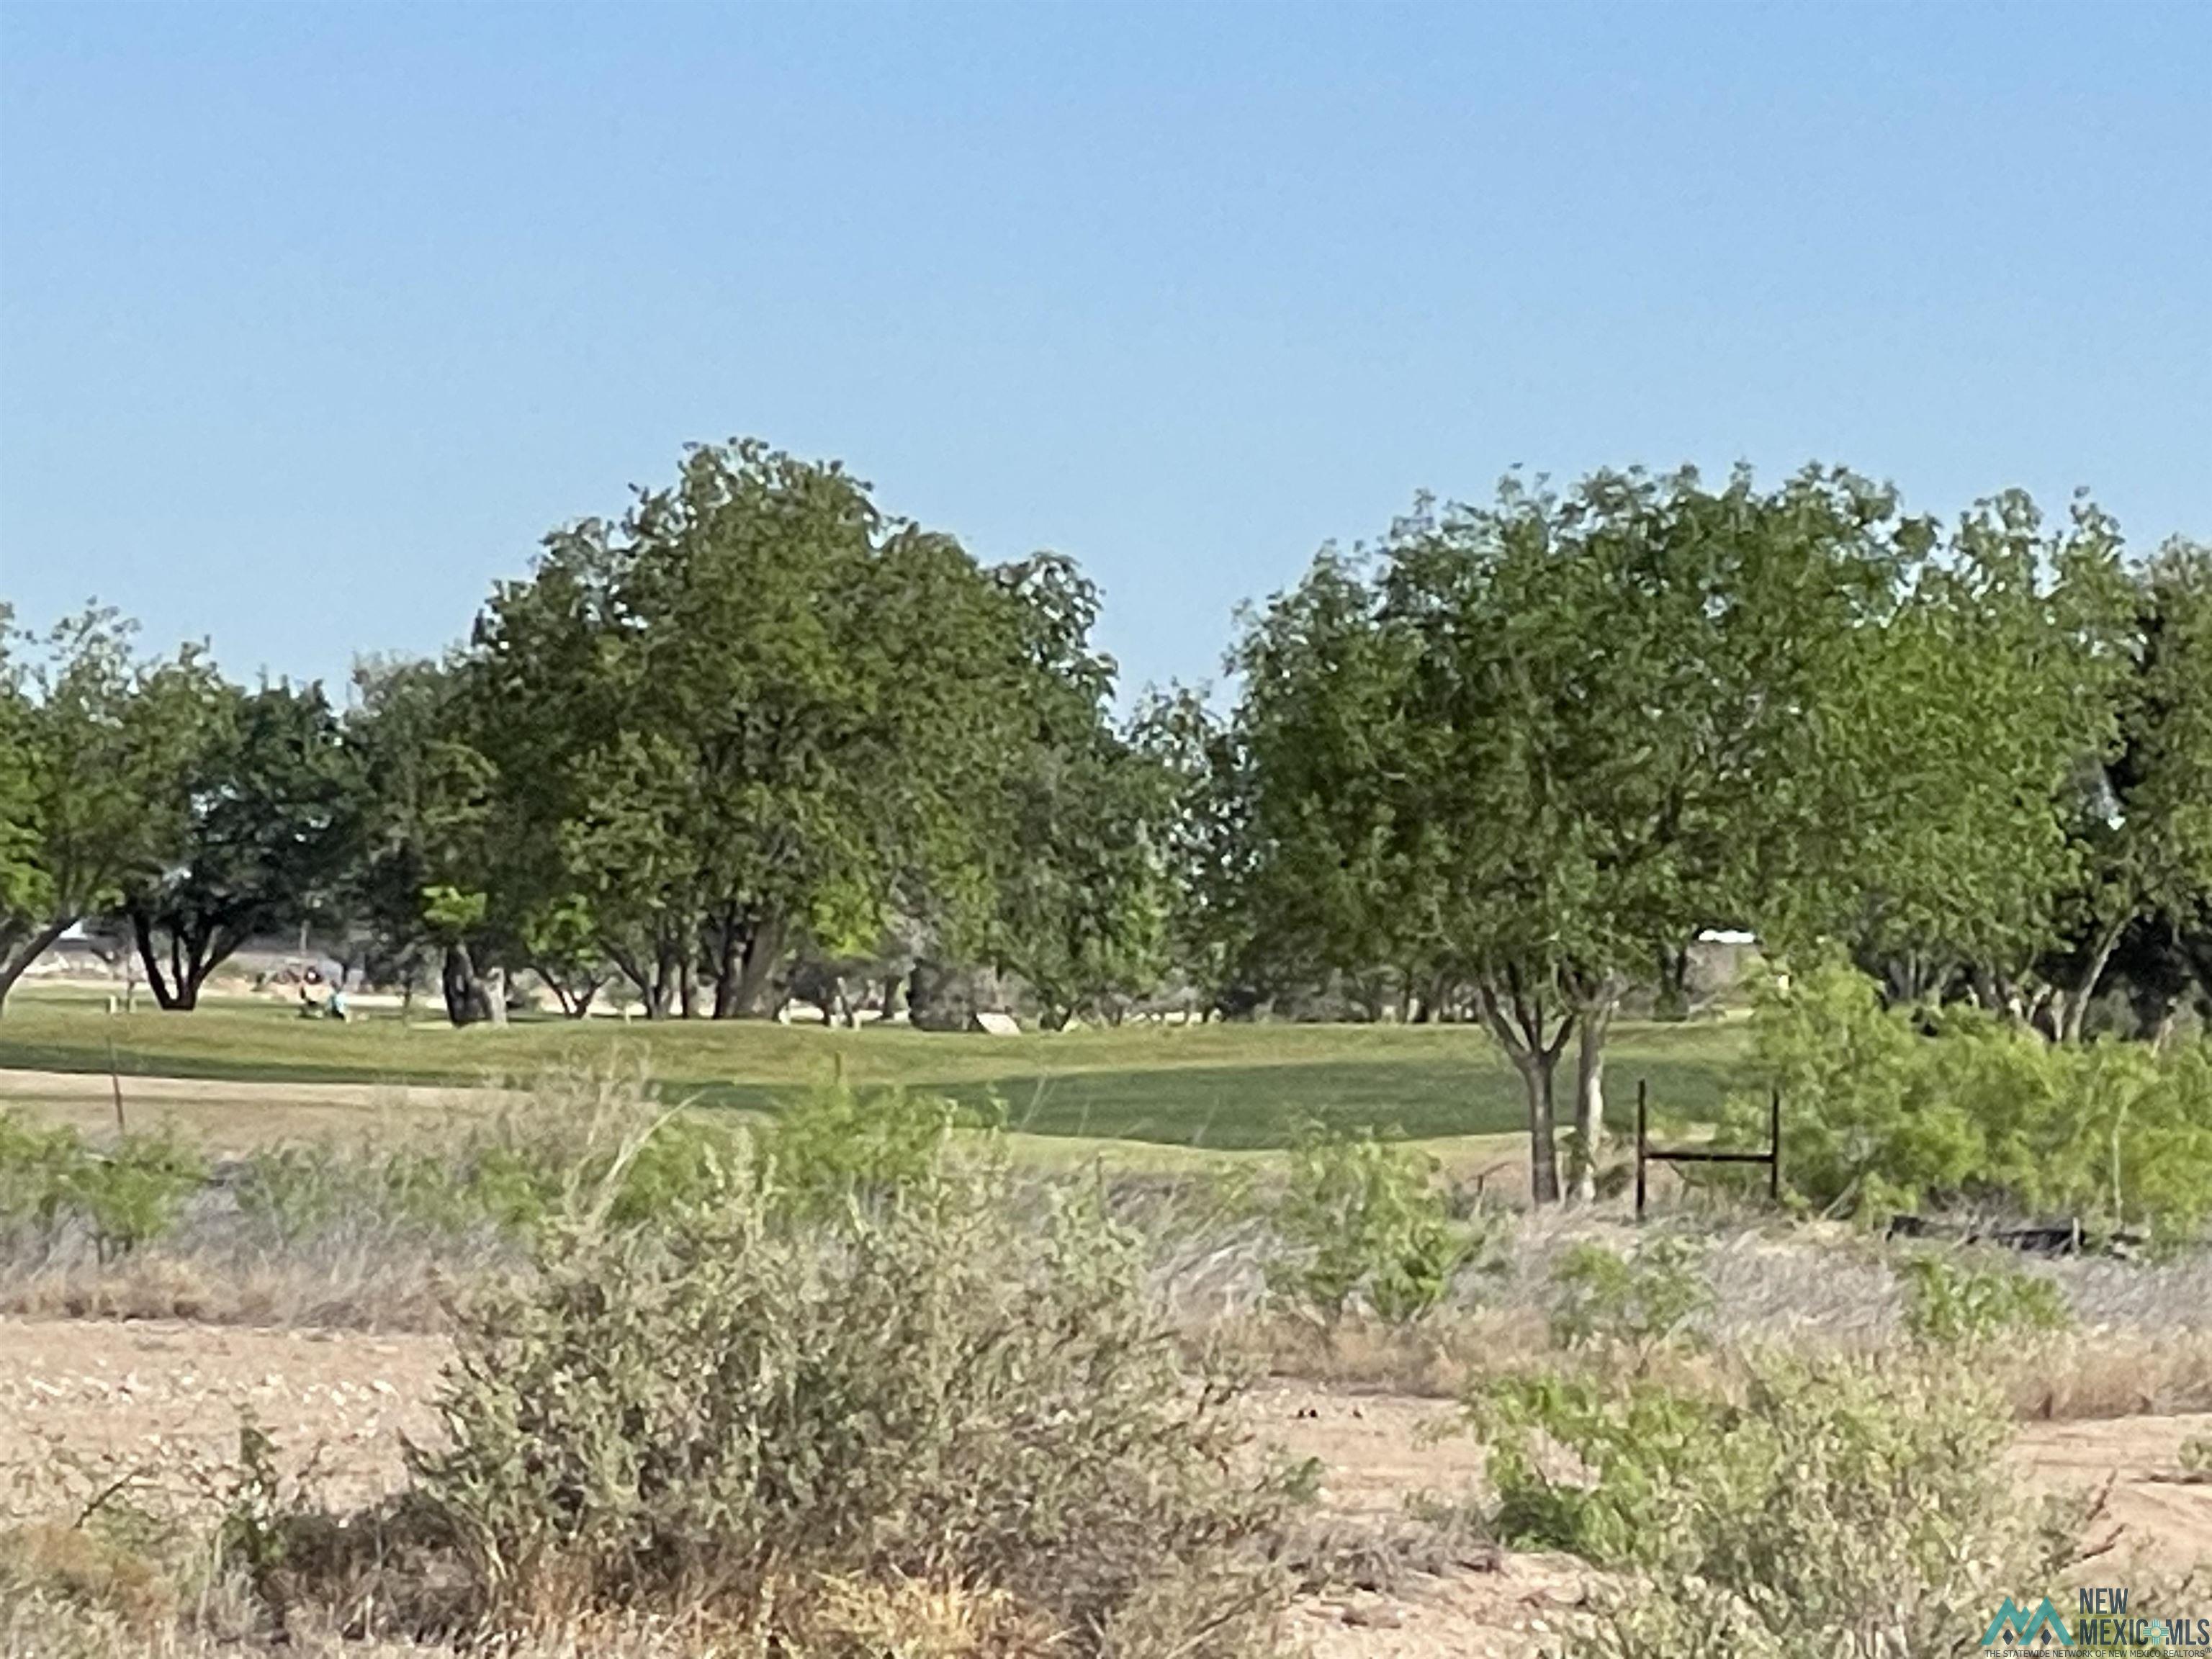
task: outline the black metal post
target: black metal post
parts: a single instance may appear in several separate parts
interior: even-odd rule
[[[1779,1087],[1776,1085],[1771,1089],[1770,1106],[1770,1200],[1778,1206],[1780,1200],[1782,1148],[1781,1130],[1781,1105]]]
[[[1636,1157],[1635,1170],[1635,1216],[1640,1222],[1646,1207],[1646,1175],[1648,1081],[1639,1078],[1637,1091]]]

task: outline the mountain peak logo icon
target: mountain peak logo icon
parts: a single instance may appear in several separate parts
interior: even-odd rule
[[[2072,1637],[2048,1595],[2045,1597],[2031,1614],[2021,1608],[2008,1596],[2005,1599],[1980,1640],[1983,1647],[1995,1646],[2008,1632],[2014,1643],[2025,1644],[2039,1637],[2063,1646],[2072,1646]]]

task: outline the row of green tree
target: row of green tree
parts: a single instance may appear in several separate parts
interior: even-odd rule
[[[2054,524],[2017,492],[1990,499],[1948,526],[1905,512],[1893,490],[1819,468],[1765,491],[1741,472],[1714,489],[1692,475],[1601,474],[1561,495],[1506,484],[1488,507],[1419,503],[1376,548],[1318,557],[1301,583],[1252,617],[1234,653],[1242,698],[1220,725],[1190,720],[1189,810],[1178,817],[1199,945],[1249,983],[1325,963],[1373,1000],[1468,1006],[1486,1023],[1527,1083],[1538,1196],[1559,1193],[1554,1128],[1565,1127],[1571,1187],[1593,1188],[1607,1030],[1632,991],[1678,997],[1691,943],[1715,926],[1752,930],[1772,952],[1808,960],[1845,950],[1899,1002],[1972,999],[2057,1040],[2079,1039],[2098,988],[2124,976],[2155,1030],[2212,980],[2212,550],[2177,541],[2132,561],[2112,520],[2084,499]]]
[[[246,941],[309,923],[381,981],[434,977],[456,1024],[492,1016],[489,974],[531,972],[574,1015],[613,981],[653,1016],[762,1014],[788,990],[794,964],[862,969],[927,956],[1017,972],[1062,1017],[1092,985],[1159,973],[1156,827],[1171,810],[1164,771],[1139,759],[1109,717],[1114,665],[1091,645],[1097,594],[1070,562],[1050,555],[988,568],[947,537],[884,515],[851,475],[746,442],[690,449],[672,486],[641,493],[619,521],[585,520],[550,535],[530,578],[497,586],[464,644],[439,660],[365,661],[343,711],[318,686],[232,684],[198,647],[145,659],[115,614],[94,610],[36,641],[9,636],[0,700],[0,994],[66,930],[90,921],[126,935],[161,1007],[191,1009],[211,974]]]
[[[1678,1000],[1692,943],[1709,927],[1747,928],[1784,951],[1845,949],[1899,1001],[1972,999],[2060,1040],[2081,1037],[2100,988],[2124,987],[2153,1030],[2212,980],[2212,550],[2179,541],[2131,556],[2112,520],[2084,500],[2055,520],[2011,493],[1941,524],[1852,473],[1815,468],[1768,489],[1745,475],[1602,473],[1559,493],[1509,481],[1485,507],[1421,501],[1374,547],[1322,552],[1300,582],[1243,618],[1225,706],[1188,689],[1151,694],[1117,720],[1113,664],[1094,644],[1097,592],[1062,557],[981,566],[949,537],[885,514],[849,473],[744,442],[689,450],[673,483],[548,537],[529,578],[496,587],[465,643],[439,660],[364,663],[343,710],[318,687],[232,685],[197,648],[147,659],[112,613],[88,612],[36,641],[10,635],[0,687],[0,995],[54,939],[88,921],[127,935],[162,1006],[183,1008],[244,940],[311,921],[383,980],[435,979],[456,1022],[491,1013],[488,975],[532,973],[573,1013],[614,987],[653,1016],[761,1014],[793,993],[987,967],[1019,983],[1048,1023],[1172,996],[1224,1014],[1296,1006],[1324,986],[1370,1017],[1481,1019],[1527,1080],[1540,1192],[1558,1187],[1554,1126],[1568,1129],[1569,1182],[1590,1180],[1608,1028],[1632,994]]]

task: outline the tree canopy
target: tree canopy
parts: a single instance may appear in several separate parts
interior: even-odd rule
[[[362,661],[342,709],[315,686],[231,684],[196,646],[149,657],[115,613],[91,609],[34,639],[0,618],[0,1000],[36,956],[81,924],[127,936],[161,1006],[183,1011],[244,943],[306,927],[358,973],[439,993],[454,1023],[497,1018],[523,983],[578,1017],[611,996],[654,1018],[770,1015],[796,997],[855,1019],[855,988],[891,1015],[908,979],[936,1024],[969,999],[1014,997],[1046,1025],[1176,1007],[1202,1017],[1479,1020],[1524,1079],[1539,1196],[1591,1192],[1604,1137],[1607,1034],[1625,1009],[1680,1012],[1692,948],[1712,928],[1747,930],[1785,959],[1856,958],[1893,1005],[1967,1000],[2057,1042],[2118,1028],[2161,1039],[2193,999],[2212,1007],[2212,550],[2177,540],[2143,558],[2086,497],[2056,516],[2007,491],[1944,523],[1909,511],[1892,488],[1830,466],[1782,479],[1603,471],[1565,489],[1510,479],[1480,505],[1422,497],[1372,545],[1323,548],[1296,583],[1243,614],[1222,694],[1178,686],[1119,703],[1115,664],[1095,643],[1103,599],[1074,562],[1048,551],[986,564],[949,534],[896,516],[845,468],[743,440],[685,449],[672,479],[545,537],[527,574],[495,587],[465,639],[439,659]]]

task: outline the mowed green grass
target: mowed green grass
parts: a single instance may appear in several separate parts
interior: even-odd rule
[[[613,1062],[641,1068],[671,1097],[769,1110],[796,1091],[836,1081],[935,1091],[1002,1114],[1010,1127],[1035,1135],[1091,1138],[1237,1151],[1279,1146],[1306,1120],[1420,1139],[1510,1133],[1526,1124],[1521,1081],[1485,1031],[1471,1026],[1142,1025],[1009,1036],[747,1023],[535,1020],[459,1031],[425,1018],[408,1022],[385,1010],[346,1024],[304,1020],[283,1004],[243,997],[214,998],[191,1014],[106,1014],[101,996],[64,990],[18,989],[0,1017],[0,1068],[104,1073],[112,1062],[123,1074],[260,1081],[459,1085],[526,1080],[549,1067]],[[1708,1121],[1736,1081],[1744,1047],[1740,1024],[1618,1026],[1608,1065],[1609,1117],[1627,1128],[1638,1079],[1649,1079],[1655,1107],[1671,1120]]]

